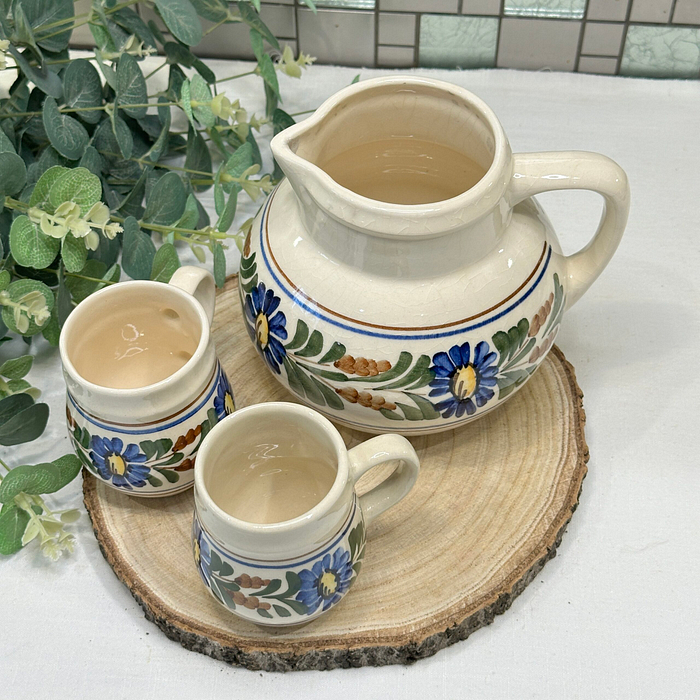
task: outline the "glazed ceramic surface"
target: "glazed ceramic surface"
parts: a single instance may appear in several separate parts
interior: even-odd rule
[[[177,270],[169,284],[146,281],[131,281],[108,287],[92,295],[75,309],[66,322],[61,335],[60,349],[67,390],[66,414],[69,433],[76,453],[88,470],[111,487],[139,496],[167,496],[184,490],[193,484],[195,459],[200,445],[209,430],[235,408],[230,382],[217,359],[210,329],[215,300],[214,280],[209,273],[198,268],[184,267]],[[108,314],[111,308],[140,302],[148,298],[161,299],[198,327],[200,338],[196,351],[186,365],[169,377],[153,385],[132,389],[112,389],[87,382],[76,371],[71,361],[71,348],[75,338],[95,314]]]
[[[384,435],[373,438],[348,451],[339,433],[325,417],[307,407],[289,403],[264,403],[241,409],[217,425],[206,438],[200,451],[195,472],[195,507],[192,536],[195,563],[204,584],[218,602],[239,616],[261,625],[283,626],[301,624],[316,618],[341,601],[359,575],[365,551],[366,527],[374,518],[401,500],[413,487],[419,472],[418,458],[409,441],[398,435]],[[294,519],[279,523],[259,524],[238,520],[218,507],[206,487],[207,473],[215,456],[234,449],[242,431],[250,430],[251,422],[268,426],[270,441],[274,441],[275,424],[281,420],[294,422],[301,431],[328,445],[337,466],[336,478],[328,494],[312,509]],[[390,477],[360,497],[355,494],[355,483],[368,469],[392,460],[402,460]]]
[[[431,433],[453,428],[492,410],[522,387],[543,360],[556,338],[564,312],[581,297],[611,259],[623,233],[629,208],[629,190],[626,175],[610,158],[587,152],[513,154],[500,124],[491,110],[473,94],[450,84],[417,77],[386,77],[353,84],[326,102],[311,118],[280,133],[272,140],[273,153],[287,176],[274,191],[255,220],[245,242],[240,271],[240,295],[250,336],[271,372],[298,397],[340,423],[369,432]],[[368,199],[340,186],[317,165],[358,144],[405,134],[446,145],[472,158],[488,172],[473,188],[451,199],[430,204],[400,205]],[[593,240],[577,254],[565,257],[550,223],[532,195],[558,189],[590,189],[603,195],[606,209]]]

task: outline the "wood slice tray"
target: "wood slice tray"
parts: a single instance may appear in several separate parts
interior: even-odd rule
[[[555,346],[536,374],[516,396],[475,423],[452,432],[411,438],[422,462],[419,480],[407,498],[368,527],[367,551],[361,575],[346,599],[332,611],[306,626],[284,630],[265,629],[238,618],[221,607],[207,592],[196,573],[190,542],[193,502],[192,491],[162,499],[136,499],[107,487],[84,473],[84,497],[103,555],[143,608],[148,619],[186,648],[253,669],[282,671],[409,663],[431,655],[493,621],[495,615],[504,613],[554,554],[578,501],[589,455],[584,436],[585,415],[573,368]],[[233,383],[237,406],[291,398],[264,366],[243,328],[234,276],[220,294],[213,329],[220,358]],[[368,436],[344,428],[339,429],[350,447]],[[360,493],[385,477],[376,469],[359,486]]]

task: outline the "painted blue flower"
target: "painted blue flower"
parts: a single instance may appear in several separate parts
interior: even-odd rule
[[[214,399],[214,406],[219,420],[223,419],[226,415],[233,413],[235,409],[232,389],[227,376],[223,371],[221,371],[217,388],[217,393]]]
[[[118,436],[111,439],[93,436],[91,442],[91,450],[89,455],[99,474],[106,481],[111,480],[115,486],[129,490],[133,487],[139,488],[145,486],[150,470],[145,464],[147,458],[136,444],[130,443],[125,450],[123,441]]]
[[[203,531],[196,518],[193,523],[193,552],[195,561],[200,575],[207,586],[211,586],[211,551],[208,543],[204,536]]]
[[[350,552],[339,547],[333,555],[327,554],[320,560],[315,563],[311,569],[306,569],[300,572],[301,586],[295,598],[306,606],[308,615],[313,614],[322,604],[324,612],[340,600],[349,588],[353,574],[352,563],[350,559]]]
[[[472,358],[469,342],[451,347],[449,353],[441,352],[434,355],[432,369],[435,373],[435,378],[429,383],[432,388],[430,397],[449,396],[436,404],[436,409],[442,413],[443,418],[449,418],[454,415],[459,418],[466,414],[473,415],[478,407],[483,407],[494,395],[493,388],[497,382],[498,367],[494,364],[498,355],[491,351],[488,342],[482,341],[477,344]]]
[[[267,289],[262,281],[258,286],[253,288],[250,294],[245,297],[245,314],[248,321],[247,327],[251,338],[256,344],[260,352],[272,370],[278,374],[281,374],[279,365],[283,362],[286,351],[281,341],[287,340],[286,319],[284,313],[280,311],[276,312],[280,304],[280,298],[274,295],[273,289]]]

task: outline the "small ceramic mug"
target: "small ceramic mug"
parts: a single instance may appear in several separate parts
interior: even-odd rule
[[[241,409],[217,425],[207,436],[200,450],[195,471],[195,507],[192,536],[195,562],[200,575],[209,592],[226,608],[243,618],[260,625],[283,626],[300,624],[314,619],[335,606],[345,595],[359,573],[365,551],[366,526],[377,516],[400,501],[413,487],[419,472],[419,459],[409,441],[399,435],[381,435],[348,450],[339,433],[329,420],[310,408],[297,404],[280,402],[259,404]],[[290,520],[262,524],[238,519],[217,506],[216,484],[231,466],[231,454],[251,454],[266,443],[274,445],[292,433],[306,455],[313,455],[313,464],[333,465],[335,477],[327,494],[309,510]],[[369,469],[392,460],[401,461],[389,477],[360,497],[356,496],[355,483]],[[288,499],[295,499],[294,489],[289,490]]]
[[[215,304],[215,288],[212,276],[205,270],[194,267],[180,267],[168,284],[151,281],[131,281],[107,287],[88,297],[71,313],[63,327],[60,340],[60,352],[67,389],[67,423],[74,449],[86,468],[104,483],[121,491],[138,496],[166,496],[183,491],[193,484],[195,456],[205,435],[216,423],[234,410],[233,396],[230,383],[217,358],[210,330]],[[107,316],[116,309],[153,300],[185,321],[199,338],[195,352],[185,365],[166,378],[146,386],[126,389],[110,388],[88,381],[79,374],[71,359],[77,341],[95,319]]]

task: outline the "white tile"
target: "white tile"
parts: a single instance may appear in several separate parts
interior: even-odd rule
[[[620,52],[621,48],[624,31],[624,24],[608,23],[586,22],[584,36],[581,50],[581,54],[605,56],[618,56]]]
[[[377,50],[377,65],[380,67],[412,67],[414,64],[414,49],[411,47],[389,46],[379,46]]]
[[[319,63],[361,66],[373,66],[375,47],[375,13],[356,11],[328,10],[319,9],[315,15],[311,10],[299,9],[298,13],[300,50],[317,58]]]
[[[676,0],[676,3],[673,18],[673,23],[695,24],[700,25],[700,0]]]
[[[277,38],[292,38],[296,37],[294,8],[286,5],[262,5],[261,8],[260,16],[263,21]]]
[[[415,44],[416,24],[416,15],[412,14],[386,13],[379,13],[379,30],[378,34],[379,44],[386,44],[406,46],[412,46]]]
[[[600,57],[590,56],[581,56],[579,59],[578,71],[584,73],[590,73],[614,75],[617,67],[617,58]]]
[[[457,13],[459,9],[459,0],[379,0],[379,6],[380,10],[384,10],[408,12],[452,13]]]
[[[672,0],[633,0],[632,9],[630,17],[630,21],[635,22],[658,23],[664,23],[668,22],[672,5]]]
[[[591,20],[614,21],[624,21],[626,18],[629,0],[589,0],[588,5],[587,18]]]
[[[497,61],[497,67],[528,69],[534,70],[545,69],[564,71],[573,71],[575,66],[581,23],[573,21],[553,20],[537,20],[504,18],[501,23],[501,28]]]
[[[499,15],[500,12],[501,0],[463,0],[462,7],[462,13],[472,15]]]

